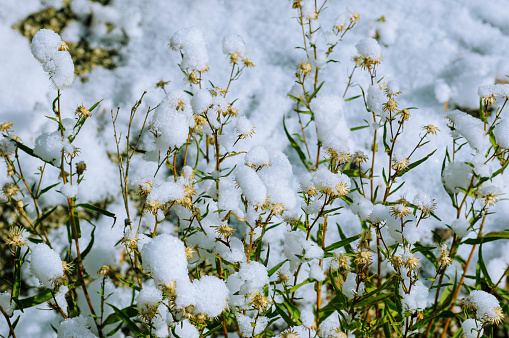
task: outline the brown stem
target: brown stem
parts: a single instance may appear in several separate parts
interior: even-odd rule
[[[5,311],[0,307],[0,310],[4,316],[7,322],[9,327],[10,335],[12,335],[13,338],[16,338],[16,335],[14,329],[12,325],[9,317]]]
[[[468,268],[472,258],[477,245],[478,244],[474,244],[471,251],[467,261],[465,265],[464,271],[462,275],[455,293],[451,304],[448,311],[452,311],[463,284],[465,276],[466,276]],[[445,338],[446,333],[451,320],[450,318],[447,318],[441,337],[441,338]],[[485,214],[481,223],[478,238],[481,237],[482,233],[482,229],[484,225],[487,215],[488,214]]]

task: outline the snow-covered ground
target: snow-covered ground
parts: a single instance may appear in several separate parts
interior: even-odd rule
[[[184,77],[178,66],[180,55],[169,48],[170,37],[179,29],[194,26],[202,30],[207,44],[210,71],[204,74],[215,86],[226,87],[230,70],[229,58],[222,53],[222,38],[228,34],[240,34],[245,41],[249,57],[256,66],[245,70],[240,79],[232,84],[230,98],[237,98],[236,107],[249,118],[255,127],[255,136],[239,144],[243,151],[259,143],[285,152],[294,166],[293,171],[298,177],[304,170],[283,132],[283,115],[291,132],[298,132],[298,121],[292,111],[292,101],[287,95],[294,82],[296,66],[306,59],[305,52],[294,47],[302,46],[302,34],[291,2],[286,0],[190,0],[186,1],[150,0],[112,0],[107,7],[88,0],[72,0],[72,8],[79,17],[93,12],[95,18],[88,29],[77,23],[62,33],[63,39],[72,43],[85,35],[93,46],[116,46],[119,50],[118,67],[112,70],[96,68],[88,76],[88,81],[83,83],[77,78],[71,87],[62,91],[62,117],[72,117],[77,106],[83,103],[88,106],[103,99],[76,142],[81,151],[78,159],[87,162],[87,172],[78,194],[80,202],[96,202],[112,196],[120,201],[117,166],[108,159],[107,151],[116,152],[110,111],[120,106],[119,128],[125,131],[131,106],[147,90],[140,112],[158,104],[165,93],[154,85],[162,80],[171,82],[165,88],[186,89]],[[402,93],[398,98],[401,107],[416,107],[407,125],[406,141],[397,146],[400,153],[409,152],[418,141],[422,126],[432,124],[441,131],[416,152],[415,159],[439,149],[426,164],[414,170],[400,193],[411,199],[420,191],[434,197],[438,205],[436,213],[442,221],[430,219],[425,229],[443,228],[457,217],[441,182],[440,172],[446,146],[451,147],[452,143],[442,101],[448,100],[449,109],[477,110],[479,103],[478,86],[505,80],[509,72],[509,7],[504,0],[439,0],[417,1],[329,0],[319,20],[323,31],[330,31],[337,16],[350,8],[360,14],[360,21],[335,49],[331,57],[340,63],[329,63],[319,76],[325,83],[320,94],[342,95],[354,64],[352,58],[357,54],[356,43],[363,38],[377,35],[382,47],[383,60],[377,71],[384,81],[397,80]],[[50,80],[30,51],[30,41],[11,27],[29,14],[49,6],[60,7],[60,1],[26,0],[1,0],[0,5],[0,122],[14,122],[14,133],[30,146],[34,145],[35,137],[48,128],[46,115],[51,115],[51,105],[57,94]],[[57,321],[48,310],[37,316],[30,316],[37,311],[32,309],[23,316],[16,330],[20,337],[52,336],[49,320]],[[358,127],[370,118],[361,99],[345,102],[345,117],[349,127]],[[484,232],[509,228],[509,202],[501,200],[493,210],[497,213],[488,217]],[[366,129],[351,133],[353,149],[368,152],[373,137]],[[484,247],[485,260],[500,257],[508,264],[507,250],[509,243]],[[105,249],[122,235],[119,228],[116,235],[104,230],[103,236],[96,235],[96,245]],[[366,89],[370,82],[366,72],[356,71],[352,82]],[[142,175],[149,170],[140,162],[133,164],[133,175]],[[63,200],[59,193],[46,196],[47,205]],[[28,157],[23,163],[34,172],[39,164]],[[46,186],[58,178],[56,169],[45,177]],[[8,181],[3,162],[0,166],[0,185]],[[358,224],[345,229],[346,236],[358,233]],[[349,88],[347,97],[360,95],[360,87]],[[345,210],[344,223],[354,222],[355,216]],[[122,47],[117,43],[124,33],[128,36],[128,44]],[[113,22],[117,28],[107,33],[106,22]],[[1,334],[6,334],[5,321],[0,321]],[[382,153],[377,160],[380,167],[385,159]],[[509,175],[500,184],[507,188]],[[122,215],[123,211],[120,205],[117,212]],[[331,241],[339,237],[331,234]]]

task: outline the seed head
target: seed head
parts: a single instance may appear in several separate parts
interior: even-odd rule
[[[19,190],[19,189],[17,186],[10,183],[7,183],[2,189],[2,191],[5,197],[10,198],[16,196]]]
[[[229,227],[227,223],[223,223],[223,224],[219,226],[215,226],[215,231],[219,237],[226,239],[228,239],[235,231],[235,229],[230,227]]]
[[[127,229],[124,234],[123,238],[121,239],[121,243],[129,250],[133,250],[137,248],[137,244],[139,240],[138,235],[139,235],[136,231],[129,229]]]
[[[79,105],[75,111],[75,115],[79,117],[80,118],[84,117],[87,118],[92,116],[91,112],[83,105]]]
[[[298,66],[296,71],[304,76],[305,76],[314,70],[313,69],[313,68],[309,62],[301,62]]]
[[[193,249],[195,248],[190,247],[186,247],[185,250],[187,261],[190,261],[193,257],[195,252],[197,252]]]
[[[438,128],[433,125],[429,124],[431,125],[422,126],[422,129],[426,132],[426,136],[427,135],[431,134],[436,135],[438,130],[439,132],[440,130]]]
[[[368,265],[369,265],[372,263],[372,259],[371,258],[373,255],[374,254],[367,250],[361,250],[356,253],[357,255],[354,261],[355,264],[363,266]]]
[[[76,163],[76,172],[79,174],[77,175],[82,175],[86,169],[87,167],[85,162],[83,161],[79,161],[81,162]]]
[[[356,164],[359,165],[363,163],[366,163],[369,159],[363,152],[359,151],[358,151],[353,154],[351,161]]]
[[[395,112],[398,110],[398,103],[391,97],[387,102],[382,105],[383,111],[386,112],[394,113]]]
[[[439,269],[443,269],[450,265],[452,263],[452,259],[450,258],[448,253],[447,250],[447,246],[444,242],[440,247],[440,255],[437,259],[437,262]]]
[[[278,282],[285,284],[289,279],[289,275],[286,274],[287,271],[279,270],[277,274],[278,278]]]
[[[397,171],[400,171],[408,167],[409,163],[409,159],[405,157],[394,155],[393,154],[392,163],[392,168]]]
[[[412,270],[419,266],[419,259],[412,254],[407,254],[405,258],[407,259],[403,262],[403,263],[405,267],[411,270]]]
[[[411,214],[412,213],[411,209],[406,206],[407,205],[403,203],[399,203],[394,205],[390,208],[390,212],[393,218],[397,219],[398,218],[402,218]]]
[[[10,245],[16,247],[20,247],[27,244],[27,238],[29,234],[25,229],[16,226],[12,227],[11,226],[6,243],[8,245]]]
[[[237,64],[238,60],[240,56],[240,54],[235,52],[236,53],[233,53],[229,55],[230,57],[230,63],[233,64]]]
[[[280,333],[279,337],[282,338],[300,338],[297,334],[293,329],[293,328],[290,327]]]
[[[263,311],[267,308],[269,307],[270,303],[268,299],[263,294],[256,291],[247,296],[251,299],[250,300],[249,305],[252,306],[255,310],[259,310]]]
[[[250,68],[255,67],[255,66],[251,59],[247,58],[243,58],[242,61],[245,67]]]
[[[339,254],[335,254],[332,259],[331,265],[333,265],[336,269],[343,268],[345,271],[349,266],[349,257],[347,256],[343,253]]]
[[[15,123],[6,122],[1,124],[0,125],[0,132],[6,132],[8,133],[12,128],[14,124]]]
[[[63,40],[58,48],[58,51],[69,51],[69,48],[68,44],[64,41]]]

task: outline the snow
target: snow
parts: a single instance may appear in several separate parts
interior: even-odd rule
[[[74,149],[61,136],[55,123],[45,128],[58,88],[62,89],[61,103],[63,118],[71,118],[77,105],[83,103],[88,107],[101,99],[105,99],[87,122],[79,138],[72,144],[82,150],[75,162],[83,160],[88,164],[77,194],[62,187],[64,195],[79,198],[81,202],[98,202],[108,198],[121,200],[116,163],[111,162],[107,152],[116,153],[109,112],[120,106],[118,129],[124,131],[129,119],[129,110],[144,90],[148,92],[139,111],[159,105],[149,116],[148,122],[161,136],[147,140],[147,157],[156,160],[170,148],[181,147],[194,124],[193,115],[226,110],[231,99],[240,98],[234,105],[244,115],[230,124],[231,132],[220,144],[228,146],[235,128],[240,135],[250,135],[254,125],[257,133],[237,144],[241,151],[252,151],[238,158],[237,168],[230,178],[221,178],[216,209],[233,211],[239,208],[238,197],[241,191],[249,203],[246,217],[254,222],[261,211],[254,208],[268,201],[283,203],[286,208],[301,211],[296,177],[303,177],[300,182],[302,192],[333,190],[339,179],[320,165],[320,172],[306,174],[282,130],[281,122],[284,115],[290,135],[301,130],[288,93],[300,98],[303,88],[294,85],[295,66],[307,59],[303,51],[293,48],[302,43],[302,33],[295,21],[296,14],[289,1],[268,1],[247,2],[202,0],[175,3],[169,11],[165,1],[112,1],[107,7],[87,0],[72,0],[71,8],[78,18],[61,33],[63,40],[73,43],[83,36],[93,47],[113,47],[119,51],[119,67],[111,70],[98,67],[91,72],[86,83],[74,78],[74,68],[68,52],[58,50],[62,40],[55,32],[44,30],[30,41],[10,27],[31,13],[62,2],[30,0],[22,3],[7,0],[0,9],[0,78],[1,122],[14,121],[14,133],[41,158],[58,166],[63,149]],[[352,58],[360,54],[375,59],[383,55],[383,61],[377,68],[378,77],[372,85],[367,74],[357,69],[351,81],[364,89],[369,109],[384,119],[385,87],[391,92],[402,91],[397,100],[400,107],[418,107],[404,128],[410,138],[398,144],[397,154],[408,155],[415,145],[422,125],[435,124],[442,132],[416,151],[412,161],[436,149],[436,154],[412,175],[405,175],[407,197],[425,192],[417,202],[429,204],[430,195],[437,203],[436,213],[444,222],[429,219],[431,229],[449,224],[459,237],[468,236],[468,221],[458,218],[442,185],[442,179],[448,193],[459,193],[470,184],[473,174],[491,172],[473,163],[471,156],[460,156],[440,174],[446,146],[450,155],[452,142],[447,133],[443,103],[469,113],[478,109],[479,99],[494,94],[500,107],[507,95],[507,60],[509,41],[506,22],[509,11],[502,1],[442,1],[410,2],[402,0],[373,4],[368,0],[329,3],[317,22],[311,1],[301,1],[305,20],[311,19],[313,27],[321,25],[320,34],[316,34],[317,56],[310,55],[310,60],[325,83],[312,105],[318,127],[318,135],[312,130],[307,141],[314,146],[318,136],[325,149],[370,151],[372,128],[350,132],[349,128],[372,123],[372,115],[366,112],[362,98],[344,102],[342,96],[353,65]],[[150,239],[140,234],[147,243],[139,246],[145,268],[156,282],[164,284],[188,274],[183,243],[174,237]],[[239,81],[232,81],[227,99],[213,97],[207,89],[191,90],[180,71],[204,71],[204,83],[226,88],[231,65],[223,54],[248,53],[257,67],[244,71]],[[462,136],[469,144],[461,150],[468,152],[485,151],[490,144],[482,123],[469,115],[455,112],[451,116],[455,120],[456,136]],[[46,260],[32,256],[33,273],[48,287],[63,274],[58,252],[33,245]],[[142,187],[152,200],[163,203],[183,197],[183,184],[157,178]],[[355,197],[350,209],[364,219],[392,225],[387,206]],[[103,249],[89,254],[88,261],[114,262],[119,253],[112,249],[123,233],[116,228],[102,233],[94,239]],[[339,39],[329,31],[332,26],[348,25],[355,10],[362,18],[342,40],[330,57],[341,63],[328,63],[324,70],[326,45]],[[502,230],[509,214],[507,201],[499,200],[496,216],[487,218],[485,227],[491,231]],[[24,318],[38,316],[28,311],[21,319],[16,329],[19,336],[42,336],[51,331],[49,325],[37,327],[38,332],[26,333],[32,327]],[[133,159],[131,177],[149,178],[157,164]],[[345,208],[342,212],[344,232],[348,235],[358,234],[358,218]],[[220,252],[221,256],[245,264],[245,256],[238,240],[232,240],[232,247]],[[509,148],[507,120],[504,115],[494,130],[495,139],[505,149]],[[30,184],[37,181],[36,169],[42,163],[19,153]],[[291,175],[272,161],[271,152],[284,152],[291,164]],[[193,325],[185,320],[175,326],[176,333],[188,337],[199,336]],[[59,170],[48,165],[42,187],[58,182]],[[287,254],[296,262],[297,249],[308,245],[300,239],[290,242]],[[62,195],[49,192],[41,198],[45,207],[62,201]],[[387,167],[382,143],[374,161],[377,168]],[[409,239],[421,238],[413,224],[408,224],[402,232]],[[215,252],[214,239],[204,235],[197,243]],[[153,86],[162,79],[171,80],[166,89],[169,95]],[[497,192],[507,185],[497,182],[496,186],[483,188],[480,192]],[[350,87],[345,99],[362,94],[359,86]],[[2,140],[0,146],[3,154],[12,152],[12,143]],[[307,209],[318,213],[323,200],[315,199]],[[189,210],[175,208],[183,220],[193,214]],[[165,220],[163,230],[172,232],[173,221]],[[82,23],[92,12],[91,27],[86,29]],[[306,258],[316,271],[316,254]],[[381,184],[378,200],[385,187],[381,178],[377,178],[374,185]],[[492,243],[486,243],[484,253],[495,252]],[[495,266],[487,268],[496,276],[501,268]],[[106,28],[107,21],[117,26],[110,33]],[[175,109],[178,98],[184,102],[183,109]],[[476,327],[470,318],[462,327]],[[274,236],[274,242],[285,238],[285,233]],[[392,230],[392,235],[400,240],[401,234]],[[326,240],[338,240],[336,232]],[[2,185],[11,178],[2,175]],[[311,157],[316,158],[316,148],[311,150]],[[350,178],[340,181],[350,186]],[[119,44],[124,34],[129,38]],[[180,51],[170,51],[169,44]],[[133,215],[137,206],[130,205]],[[64,244],[68,237],[60,235]],[[277,172],[270,171],[269,162]],[[88,270],[97,269],[91,263]],[[215,192],[215,184],[208,192]]]
[[[52,289],[63,280],[64,274],[62,263],[59,255],[52,249],[44,243],[40,243],[31,248],[30,270],[45,287]]]

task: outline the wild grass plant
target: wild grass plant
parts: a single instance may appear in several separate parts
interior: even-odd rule
[[[422,126],[415,145],[407,146],[412,138],[407,127],[416,107],[401,107],[397,98],[402,94],[396,81],[387,81],[378,69],[384,58],[378,41],[369,37],[356,43],[357,55],[352,61],[345,91],[324,95],[327,84],[319,76],[335,66],[334,51],[345,35],[354,30],[360,14],[350,11],[338,17],[328,30],[317,22],[326,7],[326,1],[296,1],[293,5],[302,40],[293,42],[302,50],[302,62],[295,65],[295,82],[288,95],[294,106],[281,125],[293,164],[283,152],[258,144],[245,153],[238,147],[257,130],[236,104],[237,99],[228,94],[246,72],[256,72],[256,60],[251,60],[241,36],[226,35],[222,47],[231,68],[220,86],[207,80],[209,65],[207,47],[201,31],[193,27],[175,32],[168,46],[181,57],[180,67],[186,82],[180,90],[168,89],[164,80],[156,85],[166,96],[157,106],[141,109],[146,92],[132,105],[127,126],[119,123],[120,108],[110,112],[116,151],[110,158],[117,164],[123,211],[111,211],[112,200],[101,204],[81,203],[77,195],[90,164],[79,160],[80,149],[73,144],[101,102],[88,102],[77,106],[74,119],[63,119],[60,102],[74,78],[74,67],[65,42],[52,30],[40,30],[33,38],[31,50],[56,87],[53,109],[47,116],[53,126],[35,137],[34,147],[13,135],[13,123],[2,123],[0,150],[11,182],[2,189],[13,216],[11,232],[2,240],[12,259],[12,270],[1,278],[0,309],[9,328],[9,336],[16,337],[16,328],[25,311],[46,304],[62,318],[53,328],[58,337],[208,337],[327,337],[493,336],[507,314],[509,295],[504,283],[509,266],[501,260],[498,278],[489,275],[482,251],[484,243],[506,241],[508,231],[483,232],[487,218],[494,217],[493,208],[504,194],[500,179],[508,165],[509,134],[504,109],[509,97],[509,84],[480,86],[478,116],[455,110],[446,113],[451,136],[442,159],[441,180],[455,214],[449,225],[449,238],[424,226],[431,219],[441,220],[434,197],[422,191],[414,196],[400,194],[409,177],[439,153],[428,142],[441,130],[431,124]],[[94,266],[106,249],[97,247],[96,229],[106,218],[112,228],[122,230],[115,247],[122,250],[116,263]],[[345,119],[350,101],[363,100],[368,118],[362,126],[349,127]],[[357,216],[361,231],[349,236],[343,218],[347,210]],[[54,189],[66,198],[64,205],[48,205],[43,196]],[[350,134],[364,132],[368,146],[364,149],[354,149]],[[59,171],[59,181],[47,186],[42,184],[46,171]],[[155,169],[144,176],[132,176],[133,163]],[[353,83],[354,72],[366,72],[368,83]],[[27,156],[40,161],[36,169],[22,163]],[[63,208],[57,230],[48,223]],[[36,277],[41,287],[31,288],[26,279]],[[285,122],[294,119],[294,130]],[[81,229],[92,229],[86,236]]]

